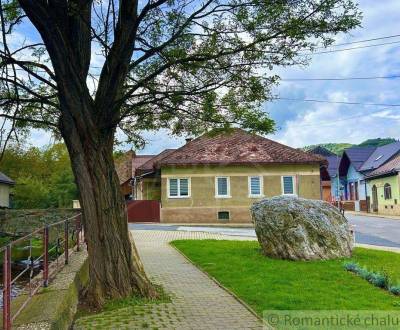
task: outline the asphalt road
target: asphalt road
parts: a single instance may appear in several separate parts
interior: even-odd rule
[[[394,247],[400,247],[400,220],[375,217],[360,215],[353,215],[347,214],[346,216],[351,224],[355,226],[356,240],[357,243],[383,246]],[[189,231],[211,232],[235,236],[246,236],[255,237],[254,229],[250,228],[239,228],[207,226],[185,226],[161,224],[129,224],[130,229],[144,230]]]

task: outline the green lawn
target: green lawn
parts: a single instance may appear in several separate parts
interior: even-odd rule
[[[199,267],[208,273],[246,302],[261,316],[263,310],[270,310],[274,309],[285,310],[394,310],[400,311],[400,298],[373,286],[365,280],[351,273],[344,270],[343,265],[345,261],[353,260],[371,270],[388,272],[395,281],[400,284],[400,254],[359,248],[355,249],[352,259],[343,259],[331,261],[314,261],[310,262],[278,260],[264,257],[261,253],[258,242],[240,241],[191,240],[181,240],[170,243],[182,252]]]

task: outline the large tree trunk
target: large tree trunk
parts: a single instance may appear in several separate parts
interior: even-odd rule
[[[133,294],[137,294],[148,297],[156,297],[156,291],[146,276],[128,227],[125,203],[121,194],[119,182],[115,169],[113,159],[113,145],[114,131],[103,135],[98,132],[82,132],[82,127],[78,130],[73,120],[69,120],[64,116],[61,127],[63,136],[69,151],[73,169],[80,194],[80,200],[83,211],[83,224],[88,247],[90,279],[86,297],[88,303],[94,307],[99,307],[104,303],[105,299],[126,297]],[[98,138],[88,138],[89,136]]]

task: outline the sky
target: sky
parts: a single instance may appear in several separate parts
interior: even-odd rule
[[[267,137],[293,147],[302,147],[310,144],[347,142],[356,144],[370,138],[389,137],[400,139],[400,107],[350,105],[282,100],[265,103],[262,107],[276,123],[277,131]],[[299,66],[274,69],[274,73],[278,73],[282,79],[370,77],[400,75],[400,38],[393,38],[333,48],[338,49],[382,43],[399,41],[399,43],[333,53],[313,55],[310,64],[304,68]],[[348,102],[394,104],[400,104],[400,79],[325,81],[282,81],[274,90],[275,95],[282,98],[326,100],[336,102]],[[363,14],[362,26],[349,34],[338,36],[337,44],[400,34],[400,0],[359,0],[359,6]],[[184,137],[177,138],[169,135],[167,129],[154,132],[147,132],[143,135],[148,142],[144,149],[137,153],[144,154],[155,154],[167,148],[176,148],[184,144]],[[42,131],[33,131],[29,142],[39,147],[52,142],[51,135]],[[130,149],[127,144],[124,149]]]

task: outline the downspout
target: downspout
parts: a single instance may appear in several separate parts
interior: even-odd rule
[[[367,187],[367,180],[365,177],[364,183],[365,191],[365,195],[367,207],[367,213],[370,213],[370,203],[368,202]]]

